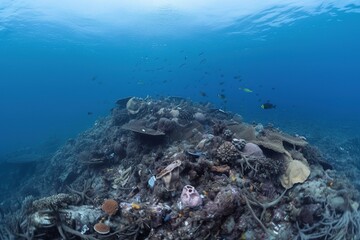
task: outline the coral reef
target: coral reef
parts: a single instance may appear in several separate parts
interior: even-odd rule
[[[119,208],[119,205],[115,200],[111,199],[105,199],[102,205],[102,207],[101,207],[104,212],[110,216],[111,216],[116,214]]]
[[[284,188],[291,188],[294,184],[298,183],[302,183],[307,179],[310,174],[310,168],[302,162],[298,160],[294,160],[290,161],[285,172],[282,176],[281,179],[281,183]]]
[[[197,191],[194,187],[190,185],[185,185],[181,194],[181,203],[182,203],[184,207],[196,207],[201,205],[202,204],[202,200],[201,197]]]
[[[0,202],[0,234],[3,239],[150,239],[335,239],[359,239],[360,233],[359,192],[344,177],[339,175],[319,152],[303,139],[260,124],[253,125],[245,123],[239,115],[216,109],[178,97],[169,97],[161,99],[129,97],[119,100],[109,116],[96,121],[93,127],[68,142],[25,184],[20,192],[25,194]]]
[[[231,142],[227,141],[226,141],[222,144],[221,144],[217,150],[217,156],[220,162],[223,163],[231,163],[235,161],[236,159],[241,158],[241,154],[240,153],[237,149]]]

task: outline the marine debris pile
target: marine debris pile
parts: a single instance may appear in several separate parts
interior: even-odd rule
[[[289,135],[272,127],[245,123],[239,115],[177,97],[158,99],[133,97],[119,100],[109,116],[96,122],[93,128],[71,140],[55,154],[45,171],[30,179],[28,184],[40,194],[36,197],[30,194],[22,201],[15,213],[2,209],[3,221],[0,232],[3,239],[204,239],[360,239],[359,193],[345,178],[338,176],[317,150],[308,144],[304,138]]]

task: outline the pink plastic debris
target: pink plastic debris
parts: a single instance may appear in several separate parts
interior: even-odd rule
[[[202,203],[202,198],[194,187],[190,185],[186,185],[186,187],[185,185],[182,191],[181,198],[181,200],[182,204],[186,207],[196,207],[201,205]]]

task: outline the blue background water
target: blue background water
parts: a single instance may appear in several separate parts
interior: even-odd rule
[[[359,1],[348,1],[341,6],[323,6],[321,2],[310,10],[305,7],[285,7],[276,3],[261,10],[233,16],[229,21],[222,13],[207,12],[207,8],[202,8],[200,12],[183,11],[172,6],[163,7],[160,3],[151,9],[155,10],[140,14],[130,10],[117,19],[114,12],[108,12],[112,1],[104,2],[98,10],[102,15],[97,15],[96,5],[92,6],[90,17],[72,14],[70,1],[62,3],[69,5],[65,14],[58,9],[59,5],[41,5],[30,6],[18,1],[4,1],[0,6],[0,107],[1,111],[0,126],[0,155],[26,147],[33,147],[52,139],[63,141],[90,127],[98,117],[107,115],[117,99],[129,96],[182,96],[198,101],[209,101],[217,107],[240,113],[249,122],[272,123],[284,130],[310,137],[334,136],[360,136],[359,120],[360,88],[360,26]],[[268,100],[277,105],[276,109],[264,110],[259,107]],[[252,89],[251,93],[243,92],[239,87]],[[219,98],[219,94],[225,94],[226,100]],[[85,8],[89,6],[76,6],[76,10]],[[105,17],[112,14],[115,18]]]

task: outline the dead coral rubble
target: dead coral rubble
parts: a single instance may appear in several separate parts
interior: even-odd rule
[[[128,98],[120,99],[110,115],[96,122],[93,127],[69,142],[53,157],[46,171],[31,180],[44,198],[36,200],[29,195],[16,212],[2,214],[7,224],[0,227],[0,233],[10,238],[35,239],[235,239],[357,239],[360,233],[359,194],[345,180],[334,175],[335,171],[323,170],[324,160],[319,159],[307,142],[302,139],[259,124],[254,126],[243,122],[239,116],[177,97],[171,97],[158,100],[147,98]]]

